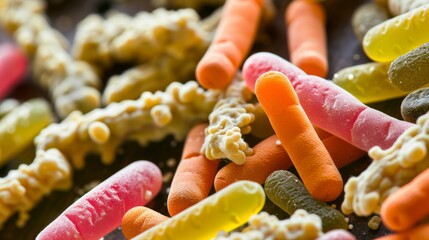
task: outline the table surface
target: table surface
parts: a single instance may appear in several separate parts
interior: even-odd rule
[[[104,180],[133,161],[143,159],[158,163],[164,175],[173,175],[176,165],[166,164],[169,159],[179,160],[183,143],[175,141],[170,137],[161,142],[152,144],[143,148],[132,142],[125,143],[119,152],[116,161],[111,165],[107,166],[102,164],[98,156],[88,156],[85,169],[74,172],[74,187],[69,192],[61,192],[57,191],[44,198],[31,212],[31,218],[23,229],[15,227],[16,215],[8,221],[0,232],[0,239],[34,239],[39,232],[80,196],[79,192],[89,184]],[[335,0],[327,0],[323,2],[327,10],[327,24],[330,72],[329,70],[329,79],[336,72],[345,67],[369,61],[363,53],[360,45],[354,35],[350,23],[350,19],[354,9],[367,0],[351,0],[347,1]],[[47,13],[53,26],[62,32],[69,40],[73,39],[76,24],[90,13],[102,13],[109,9],[114,9],[132,14],[140,11],[153,9],[147,1],[130,0],[126,1],[93,0],[89,1],[81,0],[68,1],[62,0],[50,0]],[[286,5],[289,1],[279,0],[275,3],[278,11],[275,21],[262,30],[263,40],[255,44],[252,52],[263,51],[273,52],[283,57],[288,57],[283,18],[283,13]],[[359,239],[370,239],[387,234],[389,232],[383,225],[377,230],[371,230],[367,225],[369,218],[361,218],[350,214],[350,222],[353,226],[352,233]],[[23,100],[40,96],[47,97],[46,93],[33,83],[29,73],[26,79],[10,96]],[[0,169],[0,176],[6,175],[9,170],[14,169],[21,163],[30,163],[34,157],[34,148],[30,147],[13,161]],[[371,160],[367,156],[340,170],[345,182],[351,175],[357,175],[367,167]],[[399,108],[402,98],[369,105],[397,118],[401,118]],[[169,186],[168,180],[159,195],[148,206],[162,213],[167,215],[166,203],[167,195],[166,190]],[[122,232],[118,228],[104,239],[123,239]],[[268,203],[265,210],[273,213],[277,213],[280,218],[285,216],[276,207]],[[12,41],[2,30],[0,36],[0,41]],[[342,196],[334,202],[337,206],[341,206]]]

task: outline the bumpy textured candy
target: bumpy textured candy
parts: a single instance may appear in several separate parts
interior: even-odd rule
[[[48,158],[54,154],[55,159],[60,159],[67,164],[67,174],[57,173],[54,168],[44,167],[53,171],[48,174],[55,174],[51,181],[67,182],[71,171],[66,160],[70,160],[76,168],[83,168],[85,155],[89,152],[100,152],[103,163],[111,163],[114,159],[117,147],[125,140],[135,140],[144,146],[150,141],[160,140],[171,133],[179,140],[183,138],[192,126],[207,119],[220,93],[216,91],[205,91],[198,87],[197,83],[192,81],[183,85],[179,83],[172,83],[165,92],[158,92],[154,93],[146,92],[137,100],[111,104],[106,109],[96,109],[85,115],[78,112],[71,114],[62,122],[58,124],[52,124],[46,128],[36,137],[35,142],[38,156],[35,161]],[[19,207],[23,207],[25,212],[37,203],[42,196],[52,191],[52,187],[48,188],[37,187],[31,190],[31,194],[38,196],[25,201],[25,207],[19,202],[14,205],[4,205],[4,222]],[[12,188],[16,185],[8,185],[0,189],[0,196],[3,195],[2,190],[18,192]],[[13,201],[25,193],[26,187],[17,186],[20,192]],[[28,177],[24,176],[23,180],[32,182]]]
[[[42,99],[34,99],[26,102],[14,109],[0,121],[0,165],[4,164],[14,156],[30,144],[40,131],[53,122],[53,115],[50,109],[49,103]]]
[[[243,224],[253,215],[259,212],[263,207],[265,200],[265,195],[261,186],[257,183],[249,181],[239,181],[232,184],[202,201],[185,210],[166,221],[144,232],[133,239],[136,240],[143,240],[158,239],[169,240],[173,239],[177,240],[186,239],[211,239],[216,236],[219,231],[230,231]]]
[[[334,74],[332,81],[350,93],[362,102],[366,104],[390,99],[407,95],[409,92],[401,91],[392,85],[388,78],[389,63],[367,63],[365,64],[357,65],[345,68]]]
[[[253,112],[255,107],[251,104],[247,103],[252,97],[252,93],[248,90],[244,81],[239,74],[227,89],[223,98],[217,102],[212,112],[209,117],[210,124],[205,131],[206,138],[201,150],[208,159],[212,160],[226,158],[237,164],[244,164],[246,157],[254,152],[242,138],[242,134],[248,134],[251,130],[250,124],[253,122],[254,118]]]
[[[406,13],[412,10],[427,4],[429,4],[429,0],[388,0],[388,7],[391,14],[395,16]]]
[[[367,216],[373,213],[378,213],[381,205],[388,196],[402,186],[410,181],[422,171],[429,167],[429,158],[427,154],[427,150],[429,143],[428,139],[429,125],[429,114],[425,114],[417,120],[417,125],[405,131],[389,149],[383,150],[376,146],[369,150],[369,155],[373,160],[369,167],[358,176],[350,178],[344,188],[345,196],[341,208],[345,214],[355,213],[359,216]]]
[[[80,198],[70,206],[57,218],[38,234],[36,240],[61,240],[84,239],[100,239],[119,226],[123,215],[131,208],[144,205],[155,197],[161,188],[162,182],[162,174],[159,168],[153,163],[146,161],[137,161],[129,165],[107,179]]]
[[[362,43],[364,37],[367,32],[373,27],[389,19],[389,15],[388,11],[384,8],[375,3],[371,2],[362,5],[355,10],[352,17],[352,22],[353,30],[360,43]]]
[[[55,108],[60,117],[64,118],[72,112],[76,110],[86,113],[100,106],[100,93],[98,89],[100,86],[100,80],[90,65],[84,62],[73,60],[70,55],[61,48],[54,46],[45,45],[39,46],[34,61],[33,74],[41,86],[49,90],[55,104]]]
[[[106,105],[113,102],[119,102],[126,99],[136,99],[140,96],[142,92],[147,91],[154,92],[160,90],[164,90],[171,82],[184,82],[193,78],[196,65],[202,53],[198,52],[190,52],[182,61],[178,61],[173,58],[165,57],[157,58],[147,63],[139,65],[126,71],[118,76],[113,76],[109,79],[106,87],[103,93],[103,101]]]
[[[50,45],[60,46],[65,49],[68,45],[67,40],[57,31],[50,27],[46,17],[44,14],[46,6],[45,5],[45,1],[41,0],[5,0],[0,7],[0,21],[7,31],[14,34],[14,37],[20,47],[32,58],[37,50],[38,46],[47,44]]]
[[[36,81],[42,86],[49,91],[53,99],[58,115],[63,118],[73,111],[78,110],[85,113],[99,106],[100,104],[100,94],[98,89],[100,86],[100,81],[92,68],[86,63],[79,61],[75,61],[66,51],[68,43],[63,36],[49,25],[47,18],[43,15],[45,6],[43,1],[35,0],[30,1],[18,0],[5,0],[0,8],[0,20],[5,27],[13,34],[18,44],[34,61],[34,73]]]
[[[429,35],[425,33],[429,26],[429,5],[426,5],[388,20],[374,27],[368,31],[364,38],[363,45],[364,50],[368,57],[378,62],[389,62],[417,47],[429,41]]]
[[[315,239],[323,234],[322,231],[322,221],[318,215],[308,213],[302,209],[298,209],[287,219],[279,221],[279,220],[276,216],[263,212],[253,216],[249,219],[248,226],[241,232],[233,232],[228,236],[219,236],[214,239],[218,240],[247,240],[245,239],[260,240],[273,239],[280,240],[303,239]]]
[[[187,55],[191,52],[198,52],[202,55],[207,48],[210,37],[210,33],[205,31],[202,27],[198,14],[193,9],[182,9],[175,11],[168,11],[164,9],[157,9],[151,13],[145,12],[140,12],[133,18],[121,13],[116,13],[105,19],[98,15],[90,15],[79,24],[76,32],[74,50],[74,55],[77,59],[85,61],[102,69],[110,66],[116,62],[137,62],[142,63],[163,56],[168,56],[176,59],[176,61],[187,59]]]
[[[429,83],[429,70],[427,67],[429,63],[429,42],[422,45],[399,57],[392,62],[390,66],[389,71],[388,77],[391,83],[397,88],[403,91],[413,91],[426,84]]]
[[[291,215],[298,209],[303,209],[310,213],[316,214],[322,219],[323,231],[327,231],[338,228],[347,229],[347,223],[344,216],[337,210],[327,205],[326,203],[318,201],[311,197],[311,196],[301,181],[293,174],[286,170],[279,170],[274,172],[266,179],[264,187],[267,195],[270,200],[289,214]],[[323,189],[319,190],[323,192]]]
[[[222,5],[225,1],[226,0],[151,0],[152,4],[159,7],[180,8],[189,8],[198,9],[204,6],[218,6]]]
[[[35,160],[29,165],[21,164],[17,170],[10,171],[7,176],[0,178],[0,227],[10,217],[15,213],[19,211],[19,217],[16,225],[23,227],[29,217],[28,212],[40,201],[43,196],[48,194],[55,189],[66,189],[70,187],[71,183],[71,168],[62,154],[57,149],[50,149],[46,151],[41,150],[37,151]]]
[[[422,88],[411,93],[405,97],[401,104],[401,114],[404,119],[405,120],[410,122],[415,123],[419,117],[423,115],[429,111],[429,88]]]
[[[84,164],[84,158],[88,152],[96,152],[101,154],[102,161],[107,164],[114,160],[117,148],[126,140],[134,140],[143,146],[152,141],[159,141],[171,133],[178,140],[182,140],[194,125],[207,119],[220,94],[218,91],[205,91],[193,81],[182,84],[175,82],[169,85],[165,92],[158,91],[154,93],[144,92],[139,99],[122,101],[121,103],[113,103],[105,108],[96,109],[84,115],[75,112],[62,122],[58,124],[52,124],[41,132],[37,137],[35,141],[37,149],[57,148],[71,161],[76,168],[82,168]]]

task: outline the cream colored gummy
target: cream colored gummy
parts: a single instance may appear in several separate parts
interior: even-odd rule
[[[204,52],[208,45],[211,35],[202,28],[198,14],[193,9],[182,9],[175,11],[170,11],[160,8],[151,13],[145,12],[141,12],[132,18],[120,13],[114,13],[104,19],[97,15],[92,15],[83,20],[78,26],[75,38],[75,43],[73,51],[76,58],[86,61],[98,67],[103,68],[109,67],[113,62],[134,62],[143,63],[153,59],[166,56],[185,61],[191,52]]]
[[[28,217],[28,211],[32,209],[41,199],[45,195],[49,194],[53,189],[65,189],[70,187],[71,181],[71,169],[67,161],[61,153],[56,149],[50,149],[46,151],[42,150],[37,151],[36,157],[32,164],[29,165],[21,164],[17,170],[10,171],[7,176],[0,178],[0,228],[14,213],[19,212],[19,217],[17,223],[18,227],[23,227]]]
[[[351,177],[345,185],[345,197],[341,207],[343,212],[347,214],[355,213],[359,216],[368,216],[374,213],[379,213],[380,207],[386,198],[402,186],[409,182],[417,175],[424,170],[429,167],[429,157],[427,153],[427,149],[429,145],[429,112],[419,118],[416,126],[410,128],[401,135],[389,149],[383,150],[377,146],[370,149],[369,154],[373,161],[366,170],[361,173],[358,177]]]
[[[38,48],[34,61],[33,73],[41,86],[49,90],[54,101],[57,113],[63,118],[75,110],[85,113],[100,106],[100,92],[96,89],[100,88],[100,81],[91,66],[84,62],[73,60],[62,48],[50,45],[43,45]]]
[[[227,236],[220,236],[215,239],[218,240],[263,240],[267,239],[286,240],[298,240],[315,239],[323,234],[322,229],[322,219],[317,215],[307,213],[304,209],[299,209],[288,219],[279,221],[277,217],[264,212],[262,212],[257,215],[252,216],[249,221],[249,226],[241,232],[234,232]]]
[[[429,0],[388,0],[388,5],[390,13],[395,16],[406,13],[412,10],[427,4],[429,4]]]
[[[3,24],[6,30],[10,32],[14,32],[17,28],[23,25],[24,23],[29,22],[30,16],[32,17],[38,15],[42,15],[45,10],[45,0],[2,0],[0,3],[0,20]]]
[[[172,82],[183,82],[187,81],[193,77],[196,66],[204,51],[195,51],[189,53],[184,60],[179,61],[170,57],[163,57],[157,58],[147,63],[142,64],[126,71],[122,74],[118,76],[113,76],[109,79],[106,87],[103,93],[103,101],[106,105],[113,102],[119,102],[126,99],[136,99],[140,96],[142,92],[147,91],[154,92],[158,90],[163,90]]]
[[[100,104],[100,94],[98,89],[100,86],[100,81],[94,70],[86,63],[74,60],[66,51],[68,43],[64,37],[57,31],[50,26],[44,13],[44,1],[32,0],[4,0],[0,10],[0,20],[5,27],[13,34],[18,44],[34,61],[34,73],[36,81],[51,93],[58,115],[63,118],[73,111],[78,110],[85,113],[99,106]]]
[[[238,164],[244,164],[247,155],[248,156],[254,152],[242,138],[242,134],[248,134],[251,130],[250,124],[254,121],[254,105],[247,103],[252,96],[241,77],[241,75],[237,75],[237,76],[226,90],[225,94],[221,100],[216,104],[213,111],[209,117],[209,125],[205,130],[205,140],[201,150],[209,160],[226,158]]]
[[[161,7],[185,8],[189,8],[198,9],[202,7],[203,6],[218,6],[222,5],[225,1],[226,0],[151,0],[151,1],[154,6]]]
[[[111,103],[105,108],[96,109],[84,115],[78,112],[73,113],[60,124],[52,124],[46,128],[36,137],[35,142],[38,149],[44,150],[52,148],[57,148],[70,160],[76,168],[82,168],[84,164],[84,158],[89,152],[100,153],[102,161],[107,164],[111,163],[115,158],[116,151],[120,144],[127,140],[134,140],[143,146],[152,141],[159,141],[171,134],[178,140],[182,140],[194,125],[207,119],[221,93],[217,91],[203,91],[194,80],[184,84],[175,82],[170,84],[165,92],[159,91],[154,93],[144,92],[138,100],[126,100],[119,103]]]

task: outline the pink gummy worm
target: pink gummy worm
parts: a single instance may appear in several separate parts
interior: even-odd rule
[[[131,164],[118,172],[87,193],[69,207],[56,219],[51,223],[37,236],[37,240],[47,239],[52,240],[87,239],[92,239],[97,240],[103,237],[119,226],[123,217],[128,210],[134,207],[144,205],[152,199],[160,191],[162,183],[162,175],[160,169],[154,164],[148,161],[138,161]]]
[[[9,94],[9,93],[22,79],[25,74],[27,66],[27,62],[25,54],[19,49],[15,46],[9,43],[5,43],[0,45],[0,99],[2,99]]]
[[[243,75],[249,89],[254,90],[254,86],[256,81],[261,74],[272,70],[281,72],[287,76],[291,82],[297,94],[302,106],[312,123],[322,129],[342,139],[363,150],[367,151],[374,146],[378,146],[384,149],[389,148],[404,131],[414,125],[414,124],[399,120],[366,106],[353,96],[346,91],[331,82],[316,76],[306,75],[302,70],[279,56],[265,52],[261,52],[250,56],[245,62],[243,68]]]

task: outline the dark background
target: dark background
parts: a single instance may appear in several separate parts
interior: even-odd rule
[[[79,194],[86,185],[98,181],[104,180],[133,161],[143,159],[157,163],[162,170],[166,180],[162,190],[156,198],[148,206],[166,215],[168,214],[166,209],[167,189],[181,154],[183,143],[174,141],[172,136],[159,143],[154,143],[144,148],[132,142],[124,144],[118,153],[116,161],[110,166],[102,165],[98,156],[88,156],[85,169],[74,172],[74,187],[68,192],[55,192],[44,198],[30,213],[31,217],[24,228],[20,229],[15,226],[16,216],[8,221],[0,232],[0,239],[34,239],[39,232],[80,196]],[[366,0],[327,0],[322,3],[327,9],[327,20],[329,59],[330,70],[328,79],[332,78],[333,74],[345,67],[369,61],[362,51],[360,45],[354,35],[350,23],[350,19],[353,11]],[[53,26],[64,34],[68,39],[73,40],[76,24],[90,13],[103,13],[111,8],[133,14],[140,11],[153,9],[148,0],[111,1],[105,0],[50,0],[47,13]],[[284,10],[289,1],[279,0],[275,1],[278,11],[275,21],[261,30],[260,36],[252,51],[266,51],[273,52],[283,57],[288,58],[285,29],[283,19]],[[387,234],[388,230],[382,226],[376,231],[370,229],[367,225],[369,218],[359,218],[350,214],[350,222],[353,226],[352,233],[359,239],[370,239]],[[10,96],[23,100],[40,96],[48,98],[45,92],[32,83],[30,73],[24,81]],[[0,176],[5,176],[9,170],[14,169],[21,163],[31,163],[34,157],[34,148],[30,147],[7,166],[0,168]],[[342,169],[341,172],[345,182],[352,175],[357,175],[366,168],[370,161],[367,156],[357,162]],[[399,107],[402,99],[396,99],[388,101],[370,105],[400,119]],[[277,214],[281,219],[286,216],[268,202],[265,210]],[[124,239],[119,229],[105,237],[105,239]],[[12,41],[2,30],[0,36],[0,42]],[[201,11],[201,15],[206,16],[212,9],[208,8]],[[342,201],[342,196],[334,203],[339,207]],[[256,143],[257,139],[247,139],[251,143]],[[176,159],[176,165],[171,159]]]

